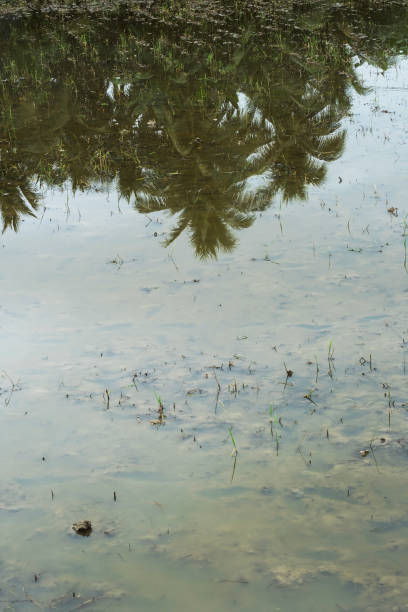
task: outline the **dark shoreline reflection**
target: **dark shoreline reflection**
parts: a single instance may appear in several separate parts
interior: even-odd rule
[[[38,211],[43,187],[62,187],[68,180],[74,190],[88,190],[98,183],[116,182],[120,194],[141,214],[167,210],[176,218],[166,242],[167,246],[186,230],[199,258],[216,257],[219,250],[231,251],[236,243],[236,231],[251,226],[257,213],[269,207],[277,195],[285,200],[306,198],[308,186],[323,183],[327,165],[343,153],[345,138],[340,122],[350,112],[352,92],[365,93],[354,71],[359,62],[370,61],[383,68],[407,44],[403,35],[408,19],[404,9],[350,2],[339,11],[338,3],[323,3],[324,10],[298,11],[285,23],[228,18],[223,30],[216,15],[205,24],[195,23],[177,29],[145,19],[115,17],[95,19],[83,17],[67,20],[34,19],[0,22],[1,37],[0,50],[0,213],[4,229],[18,229],[20,218]]]

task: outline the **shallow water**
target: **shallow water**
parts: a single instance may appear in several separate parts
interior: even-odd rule
[[[2,214],[17,210],[1,239],[0,296],[1,432],[0,518],[2,530],[0,609],[195,610],[407,610],[406,568],[408,535],[406,500],[408,451],[406,374],[408,281],[406,247],[408,205],[405,196],[408,122],[408,60],[393,53],[387,67],[354,60],[357,79],[368,89],[356,91],[346,81],[343,100],[321,100],[321,110],[332,104],[330,130],[318,119],[306,129],[303,110],[294,111],[316,85],[305,84],[307,94],[288,91],[286,116],[284,92],[273,94],[275,124],[255,99],[254,110],[244,80],[235,101],[226,102],[229,85],[217,83],[202,95],[214,96],[208,114],[181,90],[164,104],[164,91],[146,87],[150,105],[145,117],[124,119],[116,102],[96,127],[112,126],[104,141],[113,162],[108,168],[85,165],[95,140],[71,118],[78,112],[82,122],[96,121],[98,104],[73,110],[73,98],[58,90],[68,115],[50,130],[50,106],[42,108],[38,89],[22,90],[25,107],[11,137],[2,114],[2,163],[8,173],[2,184]],[[126,186],[123,154],[111,116],[129,126],[146,124],[141,132],[134,129],[139,175]],[[251,155],[261,157],[269,138],[274,146],[274,168],[245,162]],[[320,130],[343,135],[324,148],[321,140],[305,147],[303,138]],[[73,534],[73,522],[90,519],[94,530],[88,538]],[[167,246],[179,214],[186,222],[185,230]],[[100,90],[112,97],[111,74],[100,78]],[[211,120],[217,127],[205,142]],[[71,158],[53,157],[57,148]],[[307,166],[313,154],[317,170]],[[285,65],[276,67],[281,80]]]

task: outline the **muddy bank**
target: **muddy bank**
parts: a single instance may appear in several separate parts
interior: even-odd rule
[[[148,15],[152,20],[163,19],[165,23],[172,19],[173,25],[181,19],[191,19],[196,20],[196,26],[200,22],[204,24],[208,16],[240,18],[244,15],[258,16],[261,20],[270,17],[282,17],[282,24],[291,20],[300,13],[307,12],[322,12],[329,11],[335,8],[337,12],[352,11],[363,7],[365,11],[388,9],[394,10],[407,5],[407,0],[390,0],[386,3],[382,0],[368,0],[363,4],[357,0],[346,0],[340,3],[333,0],[297,0],[290,2],[279,0],[272,2],[261,0],[254,2],[220,2],[216,0],[190,0],[181,4],[151,0],[14,0],[3,0],[0,10],[0,16],[18,16],[45,15],[49,17],[71,17],[77,15],[91,14],[95,16],[111,16],[116,14],[123,17]]]

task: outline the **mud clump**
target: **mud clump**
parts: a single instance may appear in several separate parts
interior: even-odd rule
[[[77,534],[85,537],[89,537],[91,535],[92,531],[92,526],[90,521],[88,520],[84,520],[76,522],[72,525],[72,530]]]

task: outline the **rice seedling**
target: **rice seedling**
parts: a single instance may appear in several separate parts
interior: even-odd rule
[[[385,394],[388,399],[388,426],[390,431],[391,425],[391,418],[392,408],[396,407],[395,406],[395,400],[392,399],[390,392],[390,390],[389,389],[387,394]]]
[[[238,393],[238,389],[236,380],[234,377],[234,383],[230,384],[229,387],[230,392],[236,396],[234,397],[236,397]]]
[[[156,419],[151,420],[151,424],[156,425],[163,425],[164,423],[164,418],[165,420],[166,416],[164,413],[164,406],[161,398],[160,395],[155,392],[154,391],[155,400],[156,398],[157,406],[158,418]]]
[[[228,429],[229,435],[233,445],[233,449],[231,452],[231,456],[235,456],[239,453],[238,452],[237,446],[232,432],[232,428],[230,425]]]

